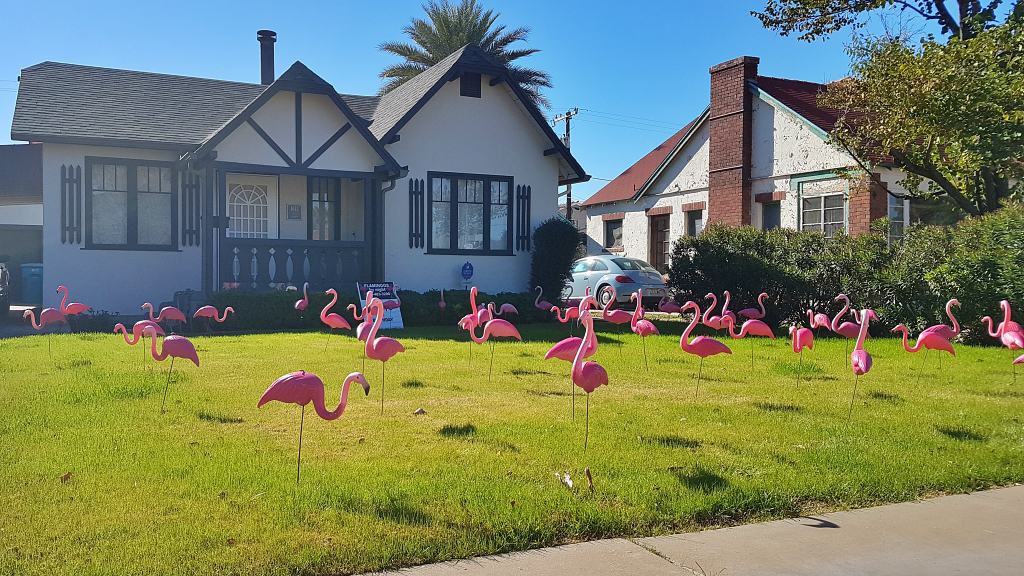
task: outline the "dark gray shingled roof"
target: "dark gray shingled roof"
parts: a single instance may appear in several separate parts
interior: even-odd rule
[[[190,148],[202,143],[266,89],[265,85],[51,62],[44,62],[22,70],[12,127],[12,139],[34,141],[107,141],[181,148]],[[369,119],[378,105],[378,96],[342,95],[342,99],[361,117]]]

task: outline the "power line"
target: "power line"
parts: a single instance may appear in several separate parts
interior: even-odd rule
[[[617,123],[605,122],[584,117],[581,117],[576,120],[583,122],[621,128],[651,132],[665,134],[673,133],[677,131],[677,129],[663,128],[657,128],[640,126]]]
[[[581,110],[595,114],[616,117],[633,120],[639,120],[651,123],[663,124],[671,126],[681,126],[685,123],[683,122],[673,120],[669,121],[640,116],[633,115],[614,112],[601,111],[587,108],[581,108]]]

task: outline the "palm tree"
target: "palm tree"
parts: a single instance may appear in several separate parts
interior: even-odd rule
[[[495,25],[500,13],[484,9],[474,0],[461,0],[459,4],[453,5],[447,0],[430,0],[423,6],[427,19],[415,18],[402,30],[413,43],[387,42],[380,45],[380,49],[403,58],[404,62],[390,66],[380,73],[380,77],[388,80],[381,89],[381,94],[389,92],[467,44],[475,44],[508,68],[511,78],[519,84],[536,105],[547,107],[549,103],[540,90],[551,87],[550,77],[546,72],[516,65],[512,62],[538,52],[538,48],[510,49],[512,43],[528,40],[529,28],[520,27],[507,31],[505,25]]]

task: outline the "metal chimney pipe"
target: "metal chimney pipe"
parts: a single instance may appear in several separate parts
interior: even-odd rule
[[[257,38],[260,44],[261,64],[261,84],[266,85],[273,83],[275,79],[274,64],[274,46],[277,34],[273,30],[257,30]]]

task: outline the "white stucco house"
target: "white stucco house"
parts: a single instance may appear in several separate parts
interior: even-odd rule
[[[589,253],[618,253],[646,260],[664,272],[668,267],[672,242],[682,235],[697,235],[709,221],[733,225],[751,225],[765,230],[781,227],[819,231],[829,236],[841,228],[854,235],[868,231],[873,220],[888,216],[891,221],[890,235],[899,236],[909,220],[909,201],[898,183],[904,175],[884,166],[868,167],[828,141],[838,113],[818,106],[817,96],[827,85],[758,75],[758,58],[746,56],[718,64],[710,69],[710,104],[700,115],[619,175],[584,202]],[[842,177],[840,173],[860,175],[856,178]]]
[[[41,219],[45,305],[54,305],[53,287],[62,282],[73,287],[75,298],[100,310],[136,314],[142,301],[168,301],[177,291],[268,290],[303,285],[353,292],[356,281],[393,280],[404,289],[423,291],[460,285],[462,265],[468,260],[475,266],[474,283],[487,292],[527,290],[532,230],[544,220],[557,214],[557,186],[590,178],[504,69],[476,46],[466,46],[383,97],[344,94],[298,61],[276,78],[272,53],[277,34],[260,30],[262,82],[253,84],[49,62],[28,66],[21,73],[11,137],[41,147]]]

